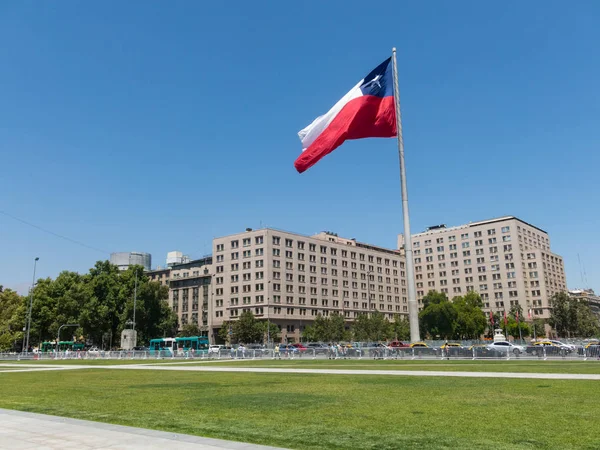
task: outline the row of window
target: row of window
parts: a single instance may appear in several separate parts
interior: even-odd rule
[[[398,267],[398,261],[380,257],[375,257],[372,255],[367,255],[353,251],[341,250],[341,254],[342,258],[347,258],[349,254],[351,259],[358,259],[361,261],[375,262],[378,264],[391,265],[394,267]],[[324,245],[318,245],[320,254],[330,254],[336,257],[338,249],[328,247]],[[285,248],[294,248],[294,241],[291,239],[285,239]],[[297,250],[304,250],[306,246],[304,241],[297,241],[296,246]],[[309,243],[307,248],[311,252],[317,252],[317,244]],[[230,244],[232,249],[239,249],[239,240],[232,240]],[[251,238],[244,238],[242,241],[242,246],[247,247],[251,245]],[[264,243],[262,235],[255,237],[255,245],[260,245]],[[273,236],[273,245],[278,246],[281,244],[281,238],[277,236]],[[225,249],[224,244],[216,244],[216,252],[223,252]],[[274,249],[274,256],[280,256],[280,249]],[[242,255],[251,255],[251,250],[245,250]],[[217,255],[217,262],[222,261],[221,255]],[[257,251],[264,251],[261,249],[255,249],[255,256]],[[239,256],[238,252],[232,253],[232,259],[234,254]],[[290,252],[285,254],[292,254]]]

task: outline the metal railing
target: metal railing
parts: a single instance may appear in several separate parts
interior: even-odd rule
[[[204,361],[213,360],[271,360],[275,359],[288,360],[330,360],[353,359],[396,360],[495,360],[561,360],[600,361],[600,346],[577,347],[573,350],[564,348],[545,346],[526,346],[522,349],[511,347],[501,350],[483,345],[479,345],[442,348],[438,347],[396,347],[376,346],[354,347],[337,345],[317,348],[308,348],[292,350],[288,348],[270,349],[265,348],[255,349],[235,348],[231,349],[225,348],[197,351],[174,351],[169,350],[153,351],[128,351],[124,350],[110,351],[84,351],[40,352],[0,353],[0,361],[30,360],[47,361],[75,360],[83,362],[91,360],[135,360],[152,362],[152,360],[171,360],[175,361],[196,360]]]

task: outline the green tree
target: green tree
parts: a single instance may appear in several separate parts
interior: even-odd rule
[[[515,319],[516,321],[517,316],[517,312],[518,314],[519,320],[522,321],[523,319],[523,309],[520,304],[516,304],[511,306],[509,313],[509,316]]]
[[[188,324],[182,326],[181,330],[178,334],[179,338],[180,337],[200,336],[201,332],[200,327],[196,324],[192,323],[188,323]]]
[[[275,323],[266,320],[257,321],[257,327],[259,328],[261,335],[263,343],[276,342],[281,342],[281,332],[279,328]]]
[[[330,332],[331,339],[335,342],[340,342],[349,340],[350,334],[345,327],[345,318],[340,314],[334,311],[327,320],[327,324],[329,328]]]
[[[387,340],[394,336],[394,332],[393,325],[386,319],[384,314],[378,311],[374,311],[370,314],[363,313],[357,317],[352,326],[352,332],[355,340],[360,342],[379,341]]]
[[[562,292],[556,294],[551,298],[550,303],[551,308],[549,323],[554,329],[559,336],[570,336],[572,329],[574,316],[571,310],[571,300],[566,293]]]
[[[479,294],[473,291],[467,293],[464,297],[455,297],[452,302],[456,311],[456,324],[454,334],[456,339],[479,339],[484,332],[487,325],[487,319],[485,314],[482,309],[483,303]]]
[[[367,342],[372,340],[371,323],[369,315],[367,313],[359,314],[352,325],[352,330],[355,341],[363,342]]]
[[[250,343],[263,342],[265,329],[263,323],[256,320],[252,312],[247,311],[242,313],[237,320],[224,324],[221,330],[225,331],[219,334],[223,338],[227,338],[228,336],[229,329],[231,329],[231,342]]]
[[[519,339],[521,335],[524,338],[530,335],[531,330],[528,324],[524,322],[520,321],[519,323],[512,317],[508,317],[507,334],[517,339]],[[518,330],[520,326],[520,331]]]
[[[371,340],[376,341],[382,341],[389,340],[393,335],[393,329],[391,323],[387,319],[383,313],[378,311],[375,311],[371,313],[370,321],[371,319],[371,332],[372,330]]]
[[[457,324],[457,312],[454,306],[448,299],[444,293],[439,293],[435,291],[430,291],[423,299],[424,309],[419,313],[419,318],[422,332],[429,335],[434,338],[438,336],[445,339],[453,337]]]
[[[142,266],[133,266],[120,273],[119,282],[119,298],[125,299],[122,310],[120,311],[118,333],[128,326],[127,323],[133,320],[134,298],[135,285],[137,275],[137,290],[135,318],[138,343],[148,343],[151,339],[159,337],[173,337],[177,332],[177,316],[168,305],[168,288],[157,282],[153,282],[144,274]],[[195,337],[201,334],[196,323]]]
[[[398,314],[396,314],[394,320],[391,325],[392,329],[393,337],[398,340],[402,341],[406,341],[410,340],[410,325],[408,320]]]
[[[531,326],[531,336],[536,337],[536,338],[545,337],[546,333],[545,328],[545,320],[543,319],[534,319]]]
[[[587,338],[597,336],[599,332],[599,324],[597,316],[590,309],[588,302],[572,300],[573,301],[572,308],[575,311],[574,316],[574,331],[578,337]]]
[[[23,334],[22,329],[25,323],[27,299],[19,295],[17,292],[10,289],[4,289],[0,285],[0,351],[17,350],[22,344]]]
[[[107,261],[98,261],[86,277],[87,297],[82,309],[79,322],[82,326],[85,334],[89,340],[96,343],[101,342],[103,334],[110,333],[113,337],[113,343],[118,341],[119,331],[123,328],[121,325],[123,309],[133,291],[129,285],[122,287],[123,280],[131,278],[129,273],[122,279],[118,267]]]
[[[224,342],[228,343],[232,343],[234,338],[233,337],[233,326],[234,322],[232,321],[224,321],[221,327],[218,332],[218,337]]]
[[[596,335],[599,329],[599,324],[597,319],[589,307],[587,302],[569,298],[566,293],[563,292],[553,295],[550,302],[552,309],[550,315],[549,323],[554,329],[558,336],[572,337],[570,336],[589,337]]]

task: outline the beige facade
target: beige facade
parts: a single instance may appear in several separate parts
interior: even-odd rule
[[[395,314],[407,314],[408,310],[405,275],[404,258],[399,251],[372,246],[326,232],[308,236],[266,228],[213,239],[213,259],[214,273],[213,296],[210,327],[215,334],[225,321],[234,320],[244,311],[250,311],[258,318],[267,319],[281,327],[283,342],[298,342],[305,326],[310,325],[317,315],[327,316],[337,311],[351,321],[361,313],[376,309],[393,318]]]
[[[168,268],[155,270],[146,272],[150,279],[158,282],[169,287],[169,305],[177,315],[179,327],[189,323],[197,324],[204,333],[208,335],[210,324],[210,311],[211,283],[213,267],[211,258],[210,257],[174,265]]]
[[[546,232],[513,216],[509,216],[448,228],[444,226],[431,227],[426,231],[412,236],[415,267],[416,291],[420,309],[422,305],[422,298],[431,290],[445,292],[450,299],[474,290],[482,296],[485,311],[509,311],[511,306],[519,304],[525,313],[531,309],[534,318],[549,318],[549,300],[553,294],[566,290],[566,280],[562,257],[551,252],[549,236]],[[403,235],[398,236],[399,249],[403,244]]]

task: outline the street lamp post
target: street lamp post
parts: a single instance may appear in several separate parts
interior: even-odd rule
[[[136,321],[135,323],[136,317],[136,312],[137,292],[137,281],[138,283],[137,269],[135,274],[134,295],[134,301],[133,312],[132,329],[135,333]],[[137,344],[137,338],[136,340],[136,346]]]
[[[30,291],[29,305],[28,312],[27,327],[26,342],[24,347],[25,351],[29,348],[30,327],[32,310],[33,292],[35,285],[35,278],[37,262],[39,259],[39,257],[35,257],[34,262],[33,278],[32,285]]]

